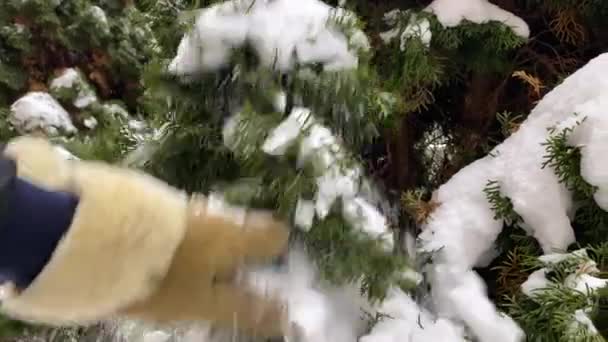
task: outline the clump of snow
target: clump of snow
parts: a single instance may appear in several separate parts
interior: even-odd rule
[[[361,30],[360,29],[356,29],[350,36],[349,38],[349,42],[350,46],[358,50],[363,51],[369,51],[371,48],[371,44],[368,38],[365,33]]]
[[[286,152],[287,149],[301,133],[303,129],[307,129],[311,124],[311,111],[306,108],[297,107],[293,109],[289,116],[278,126],[274,130],[270,132],[269,136],[262,147],[263,151],[268,154],[277,156],[282,155]]]
[[[595,201],[603,210],[608,211],[608,166],[597,156],[604,155],[608,147],[606,143],[608,137],[606,130],[608,127],[608,122],[605,118],[605,112],[608,107],[608,100],[605,96],[598,96],[585,102],[579,103],[576,109],[579,117],[577,121],[581,123],[575,126],[569,138],[569,144],[580,148],[581,158],[581,176],[590,184],[598,188],[594,196]]]
[[[546,278],[546,276],[549,270],[545,267],[535,271],[529,275],[527,280],[521,285],[521,292],[530,297],[535,296],[537,292],[542,290],[547,288],[547,287],[551,286],[551,282]]]
[[[11,124],[19,133],[24,134],[39,130],[43,131],[50,135],[56,135],[60,133],[64,133],[71,134],[77,131],[71,120],[69,113],[49,94],[44,92],[30,92],[14,102],[11,106],[10,114],[8,119]]]
[[[66,68],[59,77],[53,79],[50,84],[51,91],[56,92],[60,91],[63,89],[73,89],[77,92],[75,96],[72,100],[75,107],[81,109],[85,108],[98,101],[97,97],[94,90],[88,83],[79,71],[74,68]]]
[[[597,291],[599,289],[604,288],[608,286],[608,279],[604,279],[598,278],[588,274],[573,274],[566,279],[565,284],[569,287],[584,293]]]
[[[421,342],[433,341],[452,342],[461,342],[465,341],[465,333],[463,327],[455,324],[443,318],[438,318],[433,315],[427,310],[421,307],[409,296],[399,289],[391,289],[387,297],[381,304],[377,311],[387,316],[374,325],[370,333],[360,338],[358,342],[379,342],[398,341]]]
[[[585,248],[569,253],[556,253],[543,255],[537,258],[547,266],[532,273],[528,278],[521,286],[522,292],[528,296],[534,298],[546,291],[551,287],[557,285],[556,283],[547,279],[546,274],[560,263],[567,261],[574,262],[577,266],[575,270],[565,278],[563,285],[576,291],[586,294],[591,295],[598,289],[608,286],[608,279],[603,279],[592,276],[600,272],[595,262],[588,256]],[[574,333],[581,326],[593,335],[597,334],[597,330],[593,323],[587,314],[591,307],[577,309],[574,313],[570,330]]]
[[[113,118],[121,120],[126,120],[130,118],[130,115],[128,111],[120,105],[115,103],[103,103],[101,106],[103,113],[107,114]]]
[[[581,309],[577,309],[574,314],[574,318],[570,329],[575,332],[581,325],[585,329],[592,335],[600,335],[597,329],[585,310]]]
[[[383,32],[379,34],[384,43],[388,44],[395,38],[399,35],[400,29],[399,24],[399,20],[402,15],[402,11],[398,9],[393,9],[393,10],[386,12],[383,17],[383,21],[392,28],[389,31]]]
[[[577,265],[575,272],[567,276],[564,283],[567,287],[584,293],[593,292],[598,289],[608,286],[608,279],[603,279],[592,276],[600,272],[595,261],[589,258],[585,248],[569,253],[559,253],[547,254],[539,257],[539,260],[547,266],[532,273],[527,280],[522,285],[522,291],[528,295],[533,296],[533,291],[541,291],[553,284],[545,276],[548,271],[559,263],[569,260]]]
[[[330,209],[337,200],[341,198],[343,206],[342,211],[344,219],[356,230],[363,233],[374,239],[379,239],[387,250],[392,250],[394,242],[393,234],[384,215],[373,205],[369,202],[361,192],[361,187],[363,176],[359,165],[347,165],[349,161],[345,149],[339,144],[338,140],[328,128],[318,123],[309,109],[296,107],[287,118],[271,131],[261,149],[269,155],[281,155],[302,136],[297,165],[301,167],[310,162],[317,175],[317,191],[314,201],[316,216],[323,220],[329,213]],[[234,119],[229,121],[225,127],[225,135],[227,146],[234,146],[233,137],[235,124]]]
[[[305,253],[298,248],[292,248],[288,256],[286,265],[283,269],[267,268],[249,270],[243,274],[243,278],[250,287],[262,294],[272,293],[277,295],[287,303],[289,326],[286,335],[286,341],[309,342],[353,342],[366,330],[365,322],[362,318],[362,311],[371,309],[361,295],[359,290],[355,286],[336,288],[322,285],[319,281],[315,267],[307,257]]]
[[[487,23],[493,21],[498,21],[511,28],[515,34],[523,38],[528,38],[530,33],[529,28],[525,21],[511,13],[502,9],[486,0],[435,0],[423,10],[434,14],[442,25],[446,27],[454,27],[459,25],[465,20],[479,24]],[[415,14],[395,9],[386,13],[383,18],[386,24],[391,27],[388,31],[380,33],[381,38],[386,45],[398,37],[400,37],[400,50],[405,51],[407,39],[418,38],[425,46],[429,47],[432,39],[432,33],[429,20],[425,18],[421,18]]]
[[[435,0],[424,10],[434,14],[442,25],[446,27],[451,27],[458,26],[464,20],[480,24],[496,21],[500,22],[509,27],[519,36],[526,39],[529,37],[530,31],[528,25],[524,20],[510,12],[509,12],[486,0]]]
[[[295,213],[294,224],[302,230],[307,231],[311,229],[314,220],[315,212],[314,202],[309,200],[305,200],[300,198],[297,203]]]
[[[287,105],[287,95],[285,92],[281,91],[279,92],[278,92],[274,98],[273,105],[276,111],[279,112],[284,112]]]
[[[83,122],[84,126],[90,129],[95,129],[93,128],[97,127],[98,123],[97,119],[94,117],[87,117]]]
[[[523,341],[525,334],[511,318],[497,311],[492,301],[488,300],[484,281],[473,270],[464,270],[459,267],[445,264],[437,264],[432,266],[429,274],[431,289],[431,300],[435,313],[440,317],[446,318],[456,322],[463,322],[479,341],[493,341],[516,342]]]
[[[268,266],[250,267],[241,271],[236,281],[249,290],[265,295],[276,295],[288,304],[288,324],[284,331],[286,342],[354,342],[365,332],[367,327],[364,312],[372,312],[376,310],[361,295],[359,289],[354,285],[337,288],[321,282],[316,268],[300,246],[292,248],[286,258],[286,262],[282,267]],[[161,341],[182,342],[251,342],[259,340],[248,336],[242,336],[237,330],[227,329],[218,329],[209,322],[163,327],[138,321],[127,320],[112,322],[112,341],[153,342]]]
[[[422,275],[412,269],[407,269],[400,274],[400,279],[403,280],[409,281],[417,285],[421,284],[424,279]]]
[[[465,167],[434,193],[434,201],[440,204],[420,234],[421,249],[429,252],[441,248],[439,255],[442,261],[458,262],[465,267],[472,267],[476,265],[481,255],[490,248],[502,228],[503,221],[496,219],[483,191],[487,182],[493,180],[498,182],[502,194],[511,199],[515,211],[523,218],[524,228],[539,241],[545,253],[565,251],[574,240],[574,234],[569,219],[573,206],[571,194],[559,180],[551,168],[542,168],[546,151],[542,144],[547,140],[550,128],[573,117],[575,113],[589,118],[572,134],[575,139],[577,130],[601,126],[601,122],[593,120],[601,111],[601,105],[606,102],[604,94],[608,88],[608,82],[604,77],[608,70],[608,55],[601,55],[568,78],[545,97],[531,113],[520,129],[501,144],[489,155]],[[583,174],[603,166],[592,164],[581,168]],[[582,154],[594,148],[590,137],[588,143],[583,147]],[[598,183],[599,191],[603,190],[602,184]],[[585,111],[595,116],[585,115]]]
[[[429,47],[432,39],[432,32],[430,28],[430,22],[425,18],[419,18],[414,14],[409,15],[404,11],[396,9],[384,14],[384,20],[391,28],[390,30],[380,33],[381,38],[385,44],[389,43],[399,36],[400,36],[400,50],[404,51],[406,47],[406,43],[408,39],[416,38],[420,40],[425,46]],[[403,18],[409,18],[407,25],[403,27]]]
[[[581,126],[575,129],[572,139],[586,139],[582,152],[588,155],[581,166],[581,172],[591,180],[590,174],[602,174],[596,170],[605,169],[601,158],[591,158],[591,152],[601,155],[607,140],[599,140],[606,116],[601,114],[608,106],[608,54],[603,54],[590,62],[568,78],[540,101],[517,132],[512,135],[487,156],[460,170],[454,177],[435,192],[433,200],[440,205],[432,214],[419,237],[419,250],[425,252],[436,252],[431,270],[434,302],[440,307],[450,303],[449,293],[454,293],[453,279],[466,278],[472,267],[478,265],[493,246],[494,241],[502,229],[503,221],[496,219],[483,191],[488,181],[497,181],[500,186],[501,193],[511,199],[514,209],[523,220],[523,228],[537,239],[545,253],[565,251],[575,240],[569,217],[573,212],[572,194],[560,183],[552,168],[541,168],[546,152],[542,144],[547,140],[550,128],[567,121],[571,121],[575,113],[588,119]],[[462,321],[473,330],[481,318],[473,314],[479,311],[478,307],[492,304],[480,288],[467,299],[468,307],[447,309],[453,318]],[[606,283],[588,275],[572,279],[572,286],[581,287],[583,283],[598,286]],[[487,321],[489,308],[485,319],[489,329],[499,329],[501,321]],[[456,274],[444,283],[442,273],[447,269]],[[604,183],[595,180],[601,191],[608,191]],[[596,196],[599,206],[602,202],[600,196]],[[518,334],[514,328],[511,334]]]
[[[583,248],[569,253],[555,253],[545,254],[537,258],[542,262],[548,265],[554,265],[563,261],[570,259],[575,258],[583,260],[590,260],[586,251],[587,250]]]
[[[196,19],[195,28],[184,36],[178,47],[177,55],[171,63],[169,68],[170,72],[180,75],[191,75],[204,71],[213,70],[227,65],[234,49],[250,43],[264,65],[281,70],[291,69],[295,64],[322,63],[327,70],[332,70],[356,67],[358,62],[357,52],[350,49],[349,44],[369,49],[369,43],[361,30],[352,30],[353,39],[348,38],[341,26],[351,24],[355,15],[341,8],[334,8],[318,0],[301,0],[297,1],[283,0],[232,0],[216,4],[202,10]]]
[[[94,18],[100,30],[107,34],[108,33],[110,32],[110,28],[108,19],[106,14],[104,10],[98,6],[91,6],[89,10],[90,15]]]
[[[400,47],[402,51],[405,49],[405,41],[410,38],[419,38],[425,46],[429,47],[432,37],[432,33],[430,29],[430,22],[425,18],[419,20],[413,17],[411,22],[405,29],[402,34]]]

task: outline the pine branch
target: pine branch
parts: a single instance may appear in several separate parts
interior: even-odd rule
[[[576,122],[576,125],[564,129],[558,132],[552,133],[544,144],[547,152],[544,158],[545,160],[542,165],[543,168],[549,167],[552,168],[558,177],[560,182],[564,184],[569,190],[574,192],[574,199],[578,200],[591,197],[596,192],[596,187],[589,184],[580,176],[580,149],[575,146],[571,146],[568,142],[568,138],[572,131],[586,119]]]

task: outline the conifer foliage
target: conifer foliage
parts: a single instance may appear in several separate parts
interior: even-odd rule
[[[31,132],[47,134],[77,157],[101,159],[143,169],[185,191],[211,193],[236,204],[271,209],[293,225],[293,245],[302,245],[319,272],[319,288],[355,288],[365,306],[351,318],[327,304],[326,312],[344,314],[333,321],[300,326],[298,341],[373,342],[389,338],[406,341],[520,341],[525,335],[529,341],[604,341],[608,333],[608,216],[583,165],[584,147],[572,143],[578,128],[586,124],[586,114],[568,113],[575,124],[553,126],[521,147],[521,160],[540,161],[530,173],[517,173],[543,182],[573,203],[567,214],[573,233],[557,241],[561,226],[542,236],[516,189],[527,182],[491,166],[514,155],[508,141],[521,141],[535,121],[526,120],[548,93],[608,47],[608,5],[605,1],[469,0],[401,1],[235,0],[229,1],[147,0],[7,0],[0,2],[0,139]],[[76,329],[50,329],[2,319],[0,335],[21,340],[37,336],[56,341],[85,339],[94,336],[113,342],[125,337],[125,325]],[[565,249],[551,254],[548,247],[561,243]],[[555,113],[552,124],[569,121]],[[163,330],[178,341],[181,332]],[[529,166],[504,163],[516,171]],[[330,296],[319,290],[319,299]]]

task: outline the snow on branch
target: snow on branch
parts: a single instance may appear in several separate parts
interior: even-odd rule
[[[385,32],[380,33],[380,37],[386,45],[387,44],[400,35],[400,50],[404,52],[407,40],[411,38],[418,38],[425,46],[429,47],[432,39],[432,33],[429,20],[425,18],[418,18],[415,14],[411,14],[407,11],[403,11],[398,9],[394,9],[384,14],[383,20],[391,29]],[[401,22],[405,19],[403,17],[407,18],[407,25],[403,28],[404,23]]]
[[[530,33],[527,23],[519,17],[491,3],[487,0],[435,0],[424,10],[432,13],[436,16],[443,26],[448,27],[458,26],[464,20],[480,24],[496,21],[501,22],[512,29],[514,33],[523,38],[528,38]]]
[[[483,24],[491,22],[499,22],[508,27],[518,36],[527,39],[530,33],[527,23],[513,14],[485,0],[435,0],[418,14],[408,10],[394,9],[385,13],[383,20],[391,28],[387,31],[379,34],[386,45],[400,36],[400,50],[405,51],[407,39],[418,38],[425,46],[429,47],[433,36],[428,18],[419,14],[428,13],[433,14],[443,27],[456,27],[466,21],[478,24]]]
[[[503,221],[497,218],[484,194],[483,187],[491,180],[500,185],[501,193],[512,201],[514,210],[523,220],[523,228],[539,242],[545,254],[564,252],[576,239],[569,219],[574,214],[573,195],[560,180],[552,167],[543,167],[546,154],[545,143],[555,129],[572,128],[569,143],[581,149],[581,175],[587,182],[596,187],[595,200],[602,209],[608,210],[608,166],[601,157],[608,148],[608,122],[605,112],[608,107],[608,54],[603,54],[590,62],[559,85],[540,102],[517,131],[487,156],[462,169],[434,193],[433,200],[440,205],[432,214],[419,236],[419,251],[435,253],[434,262],[429,270],[433,304],[440,317],[448,317],[465,323],[480,341],[520,341],[522,331],[508,318],[499,316],[485,292],[482,280],[472,271],[472,267],[487,265],[495,254],[493,245],[503,226]]]
[[[563,300],[566,310],[565,314],[570,314],[569,331],[574,337],[578,329],[583,329],[586,333],[594,336],[599,334],[597,329],[589,317],[589,313],[594,311],[594,301],[591,297],[597,293],[598,289],[608,287],[608,279],[603,279],[596,277],[600,272],[595,261],[588,256],[587,249],[583,248],[570,253],[561,253],[547,254],[538,258],[543,267],[530,274],[528,278],[521,286],[522,292],[527,296],[542,303],[543,296],[563,286],[578,294],[577,299],[581,297],[579,306],[568,303],[568,298]],[[548,279],[547,275],[553,272],[559,272],[561,279]]]
[[[30,92],[20,98],[11,105],[9,118],[8,119],[10,123],[19,133],[23,134],[30,133],[34,131],[41,130],[51,135],[57,135],[61,133],[70,134],[76,133],[77,129],[73,124],[69,114],[61,105],[58,101],[49,94],[45,92]]]
[[[74,68],[67,68],[57,77],[51,80],[50,85],[50,89],[56,97],[61,100],[65,98],[69,98],[75,107],[79,109],[87,108],[92,104],[98,102],[98,100],[94,90],[90,84],[86,80],[80,71]]]
[[[302,212],[295,214],[299,218],[297,223],[305,222],[300,228],[309,229],[314,215],[323,220],[329,213],[330,209],[337,200],[341,198],[343,216],[354,229],[365,234],[371,238],[380,240],[387,251],[393,250],[394,238],[392,232],[383,214],[364,198],[360,192],[363,179],[361,167],[355,164],[349,159],[345,149],[329,129],[317,122],[310,110],[303,108],[294,108],[291,113],[281,124],[271,131],[262,148],[269,155],[282,155],[298,138],[303,137],[299,147],[298,166],[301,167],[311,162],[316,174],[317,191],[314,203],[314,211],[309,209],[313,203],[302,199],[300,209],[306,212],[308,217],[304,218]]]
[[[247,45],[251,46],[264,66],[273,67],[282,71],[287,70],[298,64],[306,64],[321,63],[326,70],[346,69],[356,67],[358,63],[357,49],[369,50],[369,43],[364,33],[355,27],[357,20],[354,14],[341,8],[334,8],[318,0],[300,0],[296,1],[284,0],[231,0],[210,6],[202,10],[196,19],[194,29],[183,38],[178,48],[177,55],[170,64],[169,69],[171,73],[179,75],[190,75],[219,68],[228,65],[234,49]]]
[[[447,342],[463,342],[465,333],[463,328],[444,318],[437,319],[432,313],[425,309],[420,307],[410,296],[398,289],[392,289],[388,296],[382,303],[378,309],[378,311],[387,316],[376,324],[368,335],[362,337],[359,342],[409,341],[414,342],[438,341]]]

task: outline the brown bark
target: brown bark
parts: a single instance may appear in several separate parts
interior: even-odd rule
[[[414,121],[411,114],[400,120],[398,127],[387,135],[391,137],[389,145],[389,150],[391,173],[391,182],[394,188],[404,191],[413,188],[416,183],[417,165],[414,148],[416,138],[415,133]]]
[[[463,108],[460,119],[462,126],[467,130],[471,130],[476,133],[483,135],[493,120],[497,111],[498,105],[498,101],[503,82],[492,75],[481,73],[475,73],[470,77],[468,90],[465,96]]]

